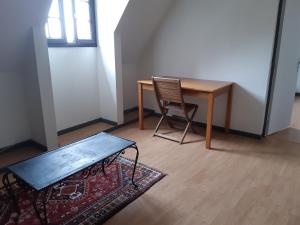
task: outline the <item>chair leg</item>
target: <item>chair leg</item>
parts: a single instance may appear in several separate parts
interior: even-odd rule
[[[195,107],[195,108],[192,114],[190,119],[191,123],[191,128],[194,133],[197,133],[193,126],[193,119],[195,115],[198,108],[199,107]]]
[[[198,108],[198,106],[196,107],[195,108],[190,118],[191,122],[192,121],[195,115]]]
[[[162,115],[161,119],[160,117],[160,120],[157,125],[154,132],[153,136],[155,136],[159,128],[165,117],[165,115]]]
[[[181,139],[179,143],[182,144],[186,135],[189,128],[191,124],[190,120],[189,122],[188,122],[183,134]]]
[[[198,108],[199,107],[195,107],[195,108],[190,118],[189,118],[187,114],[185,114],[186,119],[187,123],[187,125],[185,129],[182,137],[180,142],[178,143],[182,144],[189,128],[190,126],[193,132],[195,132],[192,126],[192,121],[195,115]]]
[[[185,112],[185,117],[187,124],[184,130],[184,132],[180,140],[171,139],[170,137],[166,137],[165,135],[159,134],[156,132],[158,131],[160,126],[164,119],[166,119],[168,124],[171,128],[173,128],[173,124],[171,124],[166,115],[167,114],[163,114],[155,129],[153,136],[158,136],[170,139],[174,141],[176,141],[180,143],[181,144],[183,144],[183,142],[187,133],[188,129],[191,127],[192,131],[196,133],[192,126],[192,121],[194,117],[198,107],[195,107],[195,108],[190,118]]]

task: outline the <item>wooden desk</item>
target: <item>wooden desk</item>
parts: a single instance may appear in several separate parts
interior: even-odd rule
[[[207,99],[208,105],[207,117],[206,140],[206,148],[211,149],[212,126],[214,103],[215,97],[220,95],[226,92],[228,96],[227,101],[226,117],[225,126],[225,130],[228,134],[230,127],[231,112],[232,98],[232,91],[234,83],[230,82],[217,81],[194,79],[182,79],[181,82],[184,95],[197,97]],[[144,128],[144,123],[143,100],[143,91],[146,90],[154,91],[152,80],[137,80],[138,88],[138,96],[139,118],[139,127],[142,131]]]

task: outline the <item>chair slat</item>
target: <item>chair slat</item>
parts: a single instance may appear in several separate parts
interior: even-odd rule
[[[181,84],[180,79],[170,78],[162,78],[154,77],[153,80],[156,93],[158,98],[163,101],[169,101],[179,103],[183,103],[183,98],[181,88]]]
[[[183,98],[180,79],[173,78],[157,77],[153,77],[152,79],[156,97],[159,106],[162,114],[161,118],[155,129],[154,136],[158,136],[175,141],[177,141],[182,144],[188,130],[192,123],[192,121],[197,110],[198,106],[194,104],[185,104]],[[183,112],[184,115],[187,122],[184,132],[180,140],[175,139],[175,138],[158,133],[157,132],[163,120],[166,119],[170,127],[173,127],[172,122],[168,121],[167,114],[171,107],[178,109]],[[188,113],[192,110],[194,110],[190,118]]]

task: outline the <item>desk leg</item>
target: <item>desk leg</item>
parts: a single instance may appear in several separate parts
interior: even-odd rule
[[[213,93],[210,93],[208,96],[208,104],[207,119],[206,136],[206,148],[209,149],[211,148],[212,129],[213,114],[214,102],[214,97]]]
[[[232,100],[232,90],[233,86],[231,85],[228,90],[227,101],[226,117],[225,125],[225,129],[226,133],[229,133],[230,128],[231,116]]]
[[[144,130],[144,119],[143,102],[143,88],[141,83],[138,83],[138,101],[139,117],[139,128],[140,130]]]

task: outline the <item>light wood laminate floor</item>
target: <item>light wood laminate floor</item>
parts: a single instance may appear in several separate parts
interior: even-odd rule
[[[157,137],[152,137],[153,130],[158,120],[157,116],[145,119],[145,130],[139,130],[137,123],[126,126],[113,132],[113,134],[131,139],[136,141],[140,150],[140,157],[139,161],[167,173],[168,175],[135,201],[123,209],[104,224],[109,225],[213,225],[300,225],[300,144],[281,140],[271,137],[259,140],[233,135],[214,132],[213,144],[214,150],[206,150],[202,131],[200,135],[189,133],[186,139],[189,143],[183,145]],[[133,157],[129,150],[126,156]],[[18,157],[12,153],[11,158]]]
[[[151,137],[156,119],[151,118],[146,120],[146,130],[142,131],[138,130],[136,124],[117,130],[114,134],[136,140],[141,152],[140,161],[168,173],[167,177],[157,184],[136,201],[127,207],[106,223],[110,225],[121,224],[147,224],[156,225],[160,224],[185,225],[199,224],[204,225],[284,225],[293,225],[300,224],[300,145],[271,138],[256,140],[240,136],[215,133],[213,141],[214,150],[206,150],[203,138],[190,133],[187,138],[193,142],[182,145],[164,139]],[[197,143],[196,139],[203,140]]]
[[[67,133],[59,136],[58,139],[60,147],[61,146],[72,143],[79,140],[95,134],[105,130],[113,127],[112,125],[102,122],[98,122],[98,123],[76,130]]]

